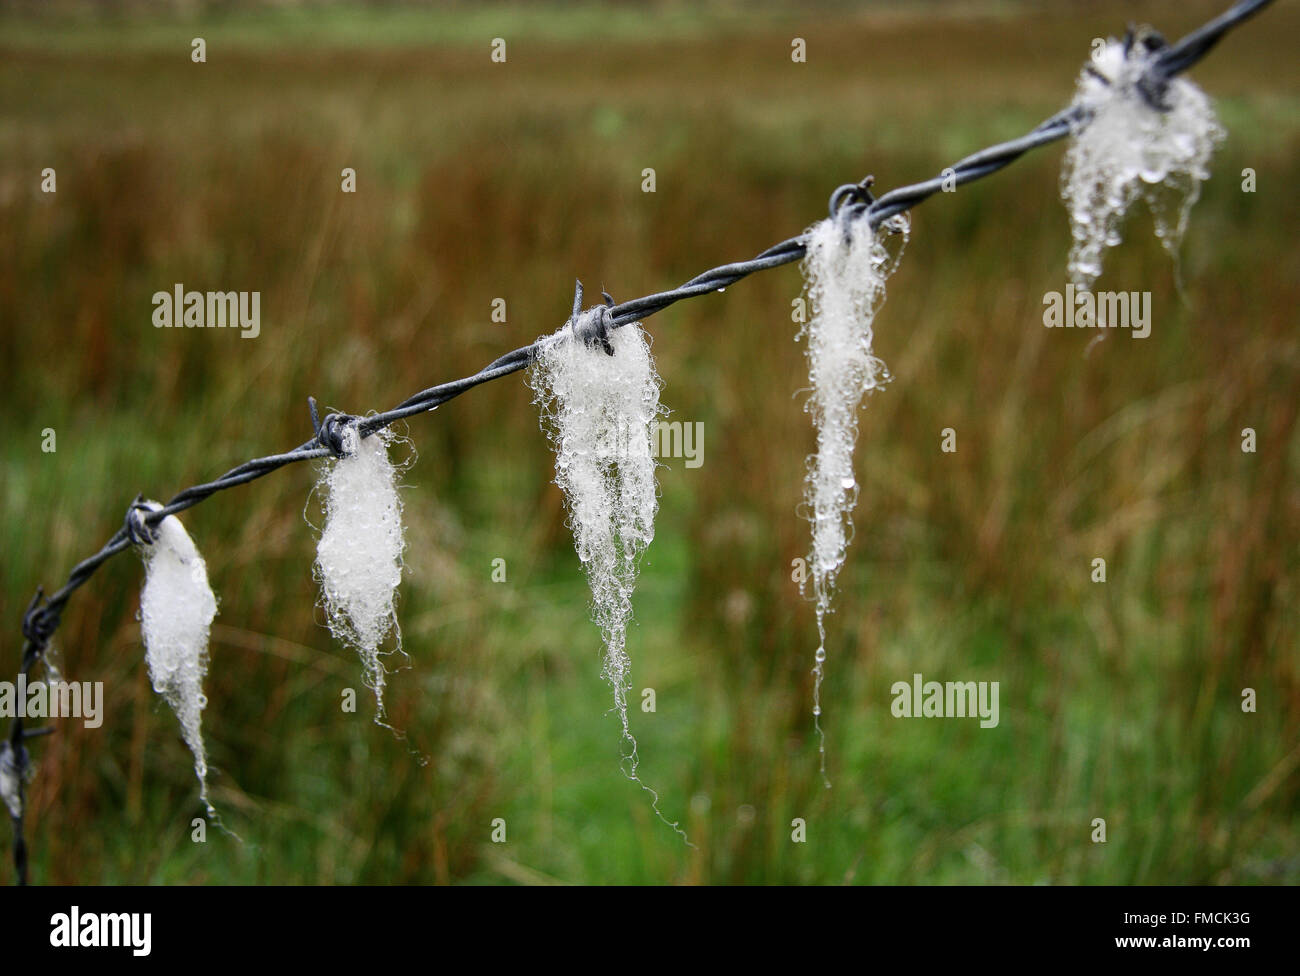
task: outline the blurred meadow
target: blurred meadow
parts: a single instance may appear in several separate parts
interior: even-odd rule
[[[812,432],[801,402],[807,374],[791,313],[799,269],[776,269],[647,319],[673,420],[703,423],[703,466],[665,459],[657,535],[643,562],[630,640],[635,703],[653,687],[658,711],[632,713],[645,779],[696,846],[689,849],[620,771],[618,727],[545,439],[522,374],[489,384],[402,426],[417,459],[404,477],[408,548],[398,613],[410,667],[390,676],[389,710],[405,741],[376,725],[355,655],[333,643],[315,606],[313,466],[299,465],[211,499],[185,515],[219,597],[204,718],[215,805],[243,843],[216,830],[191,843],[198,788],[172,712],[149,688],[136,616],[142,567],[134,554],[114,558],[71,601],[54,644],[68,679],[106,682],[103,727],[67,721],[35,745],[28,813],[33,879],[53,883],[1263,883],[1300,881],[1299,388],[1300,8],[1282,3],[1230,35],[1191,75],[1213,97],[1227,132],[1175,267],[1139,207],[1098,288],[1152,291],[1151,337],[1044,329],[1042,294],[1064,289],[1069,230],[1057,188],[1062,146],[1035,151],[1002,173],[924,204],[876,325],[876,347],[895,379],[861,414],[857,530],[829,626],[824,711],[831,790],[822,787],[810,710],[815,618],[790,575],[809,538],[797,511]],[[390,407],[421,388],[466,374],[565,321],[575,277],[622,300],[677,284],[709,266],[749,257],[820,219],[832,188],[872,172],[880,189],[928,177],[972,150],[1021,133],[1068,102],[1091,40],[1145,20],[1175,39],[1228,3],[1153,0],[1138,3],[698,4],[6,8],[0,16],[0,614],[5,677],[17,670],[21,614],[38,583],[51,589],[116,530],[137,491],[158,498],[310,437],[307,396],[353,414]],[[192,289],[261,291],[261,336],[152,328],[150,296],[179,282]],[[890,686],[919,672],[928,680],[1000,681],[1001,724],[892,718]],[[42,168],[57,169],[57,194],[39,192]],[[807,39],[808,63],[791,63],[792,37]],[[357,193],[339,192],[342,168],[356,168]],[[206,38],[207,64],[189,61],[194,36]],[[507,844],[490,843],[493,818],[506,819]],[[956,454],[939,451],[944,427],[957,430]],[[341,712],[343,689],[358,689],[358,712]],[[792,819],[807,820],[807,843],[791,843]],[[506,64],[488,57],[496,36],[508,41]],[[1242,688],[1257,691],[1258,712],[1242,713]],[[1244,427],[1257,431],[1258,453],[1240,450]],[[57,453],[41,452],[42,429],[56,429]],[[656,169],[657,193],[641,192],[643,168]],[[1096,817],[1106,818],[1107,843],[1089,841]],[[1099,555],[1109,582],[1089,580]]]

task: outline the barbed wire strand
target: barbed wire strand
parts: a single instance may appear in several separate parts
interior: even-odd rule
[[[314,399],[308,399],[315,436],[288,452],[247,461],[214,480],[182,490],[160,509],[150,510],[139,496],[129,507],[124,524],[97,553],[77,564],[62,587],[47,598],[39,587],[23,616],[22,631],[25,640],[19,673],[26,676],[43,657],[69,599],[108,559],[134,545],[152,543],[156,526],[166,517],[191,508],[215,493],[254,481],[289,464],[343,454],[343,430],[353,424],[362,439],[400,420],[433,410],[474,387],[522,370],[533,361],[542,344],[556,338],[551,335],[503,355],[473,375],[424,389],[385,412],[363,418],[334,412],[320,420]],[[836,188],[830,199],[830,215],[868,220],[873,230],[942,190],[976,181],[1002,169],[1027,152],[1078,131],[1090,121],[1090,112],[1078,103],[1048,119],[1022,137],[983,149],[962,159],[932,179],[897,188],[876,199],[869,190],[873,178]],[[578,332],[581,340],[604,343],[606,330],[639,321],[685,299],[719,291],[754,273],[796,262],[806,255],[806,236],[802,235],[777,243],[752,259],[711,268],[674,289],[616,304],[607,294],[600,313]],[[1156,34],[1151,62],[1136,87],[1153,107],[1164,108],[1163,95],[1170,80],[1201,60],[1227,32],[1271,4],[1274,0],[1243,0],[1172,45],[1166,45]],[[27,883],[28,855],[24,832],[25,787],[31,766],[25,740],[52,731],[52,727],[28,729],[16,715],[0,756],[0,781],[8,780],[13,839],[13,858],[17,883]],[[577,326],[582,299],[581,282],[575,288],[574,312],[569,324]],[[1135,33],[1130,27],[1125,44],[1132,45]]]

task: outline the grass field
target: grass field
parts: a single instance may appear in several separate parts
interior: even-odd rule
[[[657,712],[633,714],[645,779],[697,846],[688,849],[620,772],[618,728],[545,440],[522,376],[490,384],[404,426],[419,457],[406,476],[407,568],[399,611],[410,668],[392,676],[387,700],[406,741],[373,724],[357,661],[324,630],[311,573],[315,537],[303,518],[315,473],[305,464],[213,498],[186,516],[220,598],[204,718],[215,803],[243,843],[215,831],[194,845],[189,822],[203,810],[173,715],[149,688],[139,633],[139,559],[115,558],[72,600],[55,643],[68,678],[106,683],[103,727],[67,722],[37,744],[28,808],[33,877],[53,883],[587,882],[592,883],[1263,883],[1300,881],[1300,592],[1298,221],[1300,217],[1300,9],[1283,3],[1228,37],[1195,72],[1228,129],[1175,269],[1139,211],[1098,288],[1152,291],[1150,338],[1043,329],[1042,294],[1064,288],[1069,229],[1057,191],[1061,146],[1036,151],[1005,172],[924,205],[876,326],[876,347],[895,379],[862,413],[857,531],[830,626],[824,706],[832,790],[822,788],[810,711],[814,616],[789,574],[809,542],[797,510],[812,433],[800,399],[807,375],[789,311],[802,283],[796,267],[769,272],[647,319],[673,419],[704,424],[703,466],[665,461],[657,536],[643,563],[632,635],[634,697],[655,688]],[[576,277],[621,299],[657,291],[797,233],[822,216],[832,188],[872,172],[884,188],[928,177],[966,153],[1024,131],[1068,102],[1091,40],[1145,19],[1176,38],[1226,3],[1121,3],[453,7],[0,16],[0,615],[5,671],[17,668],[20,614],[38,583],[51,588],[116,530],[137,491],[158,498],[310,436],[306,397],[358,414],[469,372],[564,322]],[[174,285],[262,293],[261,336],[152,328],[150,296]],[[1000,682],[1001,724],[892,718],[890,685],[919,671],[928,679]],[[56,168],[58,193],[39,193],[42,168]],[[357,714],[340,712],[344,688],[361,691]],[[341,168],[356,168],[358,192],[340,193]],[[790,62],[793,36],[807,39],[808,63]],[[194,36],[207,40],[207,64],[189,61]],[[1106,558],[1108,582],[1090,582],[1093,558]],[[507,844],[489,842],[494,818],[507,821]],[[496,36],[508,40],[506,64],[488,58]],[[939,451],[945,427],[957,430],[957,453]],[[1093,818],[1106,819],[1107,843],[1091,843]],[[807,843],[791,842],[792,819],[806,819]],[[1258,711],[1242,713],[1242,689],[1256,689]],[[1244,427],[1257,431],[1258,452],[1242,453]]]

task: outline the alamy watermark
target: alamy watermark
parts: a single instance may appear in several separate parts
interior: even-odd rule
[[[646,454],[655,459],[674,458],[685,458],[685,468],[695,469],[703,465],[704,422],[686,422],[657,420],[648,425],[648,437],[643,435],[639,426],[622,421],[611,434],[612,443],[597,443],[596,452],[599,456],[619,459]]]
[[[0,718],[81,718],[86,728],[99,728],[103,721],[103,682],[69,682],[61,680],[43,680],[29,681],[26,674],[20,673],[16,682],[0,680]]]
[[[151,300],[154,307],[152,321],[155,328],[232,328],[241,330],[241,338],[256,338],[260,333],[260,292],[212,291],[208,292],[186,291],[182,283],[176,283],[171,292],[161,291],[154,293]]]
[[[1071,283],[1066,286],[1065,293],[1050,291],[1044,294],[1043,324],[1048,328],[1126,328],[1131,330],[1130,335],[1136,339],[1149,337],[1151,327],[1151,292],[1093,292],[1087,289],[1078,289]]]
[[[54,913],[50,919],[50,946],[58,948],[129,948],[136,957],[148,956],[151,951],[152,913],[108,913],[82,912],[76,904],[67,912]]]
[[[979,718],[981,728],[995,728],[999,723],[999,682],[952,681],[941,683],[937,681],[923,681],[923,675],[915,672],[911,682],[897,681],[891,687],[892,702],[891,713],[898,718]]]

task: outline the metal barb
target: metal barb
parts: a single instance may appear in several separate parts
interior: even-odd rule
[[[308,396],[310,414],[315,434],[315,441],[337,459],[343,457],[346,452],[344,437],[347,428],[357,423],[357,418],[350,415],[339,413],[329,413],[323,419],[319,419],[316,398]]]
[[[876,202],[874,196],[868,188],[874,184],[875,179],[874,175],[869,175],[857,184],[845,184],[836,188],[831,195],[828,208],[830,217],[835,218],[840,217],[847,208],[855,213],[859,213]]]
[[[43,587],[38,587],[23,616],[22,631],[24,638],[32,645],[44,649],[58,624],[58,613],[52,614],[46,605]]]
[[[576,321],[582,309],[583,291],[583,287],[580,280],[575,280],[575,288],[571,320]]]
[[[139,546],[150,546],[156,541],[158,534],[157,529],[149,525],[148,518],[157,512],[145,499],[143,493],[137,495],[135,499],[128,508],[124,522],[124,528],[128,538],[132,544]]]

